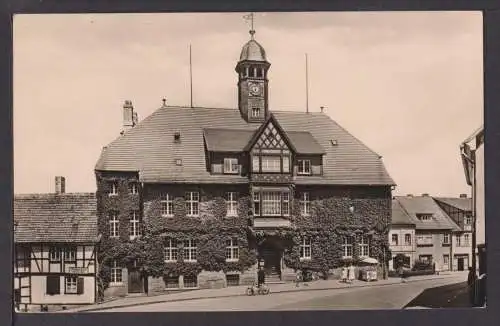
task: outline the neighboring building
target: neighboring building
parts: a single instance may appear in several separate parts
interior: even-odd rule
[[[467,184],[472,186],[472,199],[475,204],[472,209],[476,219],[476,253],[478,253],[478,249],[485,248],[486,243],[485,238],[485,208],[484,163],[484,128],[482,126],[461,144],[461,155]],[[480,261],[476,268],[479,268],[485,272],[485,266],[481,267],[482,262]]]
[[[295,269],[305,268],[324,273],[338,267],[345,261],[370,256],[382,261],[388,249],[387,240],[391,218],[391,189],[394,184],[379,156],[323,113],[269,111],[268,71],[270,67],[264,48],[254,40],[252,32],[252,39],[244,45],[236,70],[238,78],[238,107],[234,109],[163,106],[141,122],[134,123],[134,111],[130,101],[125,102],[124,134],[104,148],[95,168],[99,230],[103,235],[100,256],[106,281],[106,296],[128,293],[162,291],[166,288],[199,287],[217,287],[249,283],[255,280],[257,262],[262,264],[270,280],[292,280]],[[139,246],[149,246],[147,257],[141,256]]]
[[[442,210],[460,227],[461,231],[455,232],[452,247],[452,269],[460,271],[466,270],[471,266],[472,242],[472,202],[471,198],[467,198],[467,194],[461,194],[459,198],[453,198],[433,197]]]
[[[436,264],[436,268],[443,270],[452,270],[453,244],[454,235],[462,233],[462,229],[443,211],[434,199],[425,193],[421,196],[415,196],[411,195],[405,196],[398,196],[394,199],[400,206],[407,215],[407,216],[415,225],[415,230],[416,246],[414,255],[415,260],[424,261]]]
[[[391,253],[392,256],[389,262],[389,270],[395,270],[395,260],[396,256],[401,254],[405,256],[404,264],[408,267],[412,268],[416,258],[415,223],[400,204],[398,200],[392,200],[392,220],[391,229],[389,233],[389,241]]]
[[[14,256],[14,296],[17,307],[22,310],[38,309],[42,306],[58,305],[67,306],[95,303],[96,294],[96,253],[95,249],[97,238],[96,196],[92,193],[64,193],[65,183],[64,178],[56,177],[56,194],[37,194],[15,195],[14,200],[14,239],[15,243]]]

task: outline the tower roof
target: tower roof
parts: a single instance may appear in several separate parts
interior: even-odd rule
[[[240,56],[240,61],[258,61],[267,62],[266,57],[266,53],[264,49],[256,40],[252,39],[251,38],[243,47]]]

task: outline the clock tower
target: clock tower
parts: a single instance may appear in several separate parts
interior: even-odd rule
[[[266,54],[264,49],[254,38],[255,30],[250,31],[251,38],[243,47],[241,52],[240,59],[236,67],[236,71],[238,74],[238,104],[241,115],[248,122],[262,122],[268,117],[268,80],[267,75],[270,64],[266,59]]]

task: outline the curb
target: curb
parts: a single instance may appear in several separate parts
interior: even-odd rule
[[[144,305],[149,305],[161,303],[174,302],[179,302],[195,300],[213,299],[234,297],[247,296],[244,292],[240,294],[216,295],[198,298],[183,298],[168,300],[170,299],[165,299],[146,302],[141,302],[105,307],[98,307],[77,311],[65,311],[65,313],[80,313],[100,311],[111,310],[111,309],[132,307]],[[353,288],[376,287],[391,286],[389,285],[403,284],[397,281],[393,282],[384,284],[375,284],[371,283],[347,286],[333,287],[321,288],[317,289],[311,288],[306,288],[285,290],[271,291],[270,295],[280,293],[289,293],[309,291],[321,291],[342,289]],[[414,283],[418,282],[427,281],[430,279],[418,279],[416,280],[408,280],[404,283]],[[432,278],[432,280],[443,279],[452,277],[455,275],[449,275]]]

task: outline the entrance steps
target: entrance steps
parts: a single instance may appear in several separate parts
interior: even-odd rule
[[[266,282],[268,284],[281,284],[286,282],[283,282],[278,274],[272,274],[270,275],[266,275],[265,283]]]

